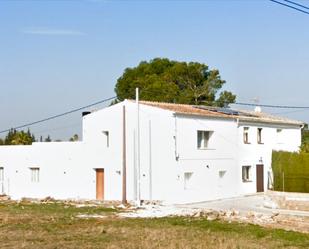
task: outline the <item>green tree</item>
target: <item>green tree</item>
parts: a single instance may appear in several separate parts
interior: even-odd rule
[[[78,141],[79,139],[79,138],[78,134],[74,134],[69,140],[69,141],[74,142]]]
[[[12,141],[16,135],[17,131],[15,129],[11,129],[6,136],[4,140],[4,144],[7,145],[11,145],[12,143]]]
[[[29,128],[27,132],[23,131],[18,131],[14,129],[11,129],[6,136],[4,140],[4,144],[7,145],[29,145],[35,142],[35,137],[32,133],[31,135]]]
[[[0,145],[4,145],[4,140],[0,138]]]
[[[140,99],[144,100],[170,102],[177,103],[193,104],[198,105],[202,104],[207,105],[224,106],[230,103],[234,103],[236,99],[235,95],[227,91],[219,92],[225,83],[221,78],[218,70],[210,70],[207,65],[196,62],[182,62],[174,61],[164,58],[156,58],[148,62],[142,61],[137,67],[131,68],[127,68],[122,76],[118,79],[115,87],[115,91],[117,95],[117,100],[114,102],[135,98],[135,90],[137,86],[140,90]],[[218,94],[220,98],[216,98]]]
[[[235,103],[236,99],[236,96],[230,92],[228,91],[224,91],[220,93],[219,97],[216,101],[216,105],[220,107],[224,107],[230,103]]]
[[[46,139],[45,137],[45,140],[43,141],[48,142],[52,142],[52,140],[49,134]]]

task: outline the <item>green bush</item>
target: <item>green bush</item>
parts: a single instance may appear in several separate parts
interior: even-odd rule
[[[272,167],[274,175],[274,190],[278,191],[295,192],[300,192],[309,193],[309,153],[294,153],[278,151],[273,151],[272,158]]]

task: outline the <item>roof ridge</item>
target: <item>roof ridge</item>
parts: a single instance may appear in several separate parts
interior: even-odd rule
[[[149,103],[160,104],[171,105],[175,105],[186,106],[195,107],[200,106],[196,104],[191,104],[175,103],[165,102],[157,101],[143,100],[139,100],[140,103]],[[221,108],[219,107],[206,105],[199,105],[201,106],[212,108]],[[127,100],[135,102],[135,100],[133,99],[129,99]]]
[[[220,107],[209,106],[201,105],[200,106],[205,108],[199,108],[199,105],[195,105],[172,103],[155,101],[139,100],[140,104],[142,104],[167,110],[177,113],[187,115],[193,115],[214,117],[221,118],[238,119],[246,121],[262,122],[273,123],[287,124],[300,125],[304,124],[304,122],[297,120],[295,120],[285,117],[278,116],[264,112],[256,112],[248,110],[240,110],[232,108],[225,108],[231,110],[232,112],[224,112],[224,106],[222,111],[220,111]],[[128,100],[131,101],[136,101],[134,100]],[[235,113],[233,113],[234,109]]]

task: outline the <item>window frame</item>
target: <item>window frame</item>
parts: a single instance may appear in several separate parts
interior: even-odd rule
[[[209,130],[197,130],[197,149],[200,150],[205,150],[210,149],[209,144],[210,139],[213,133],[213,131]],[[208,134],[207,136],[205,135]],[[200,135],[201,133],[201,136]],[[200,139],[201,138],[201,141]]]
[[[246,127],[248,126],[244,127],[243,128],[243,143],[246,144],[250,144],[249,135],[249,133],[250,127]]]
[[[242,168],[242,182],[252,182],[252,166],[250,165],[243,165]],[[243,170],[246,169],[246,171]],[[245,175],[244,173],[245,171]]]
[[[0,167],[0,182],[3,182],[4,180],[4,167]]]
[[[227,170],[219,170],[218,172],[219,178],[220,180],[224,179],[227,172]]]
[[[265,144],[263,143],[262,134],[263,128],[259,127],[258,129],[257,127],[257,143],[260,144]]]
[[[109,148],[110,146],[110,134],[108,130],[105,130],[101,132],[105,135],[106,143],[106,148]]]
[[[193,172],[184,172],[184,190],[188,190],[192,189],[192,182]]]
[[[30,167],[30,177],[31,183],[39,183],[40,181],[40,168],[38,167]]]

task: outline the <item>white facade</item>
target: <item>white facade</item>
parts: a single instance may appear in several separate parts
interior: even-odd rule
[[[4,194],[10,195],[14,199],[25,197],[43,198],[49,196],[60,199],[72,198],[83,199],[96,199],[96,169],[104,169],[104,200],[121,200],[122,196],[123,136],[123,106],[125,106],[126,118],[126,163],[127,175],[126,179],[127,199],[134,200],[139,197],[143,200],[161,200],[176,203],[202,201],[236,196],[257,192],[256,165],[263,165],[264,172],[263,187],[267,190],[268,175],[271,171],[271,150],[298,151],[301,141],[301,122],[270,121],[264,118],[256,119],[226,118],[220,115],[214,116],[201,115],[178,112],[170,108],[163,108],[159,105],[143,103],[139,105],[140,160],[138,160],[138,148],[137,111],[136,104],[130,100],[95,112],[83,117],[83,142],[67,142],[35,143],[31,146],[0,146],[0,170],[2,169],[3,178],[0,171],[0,190]],[[244,143],[244,129],[248,134],[248,143]]]

